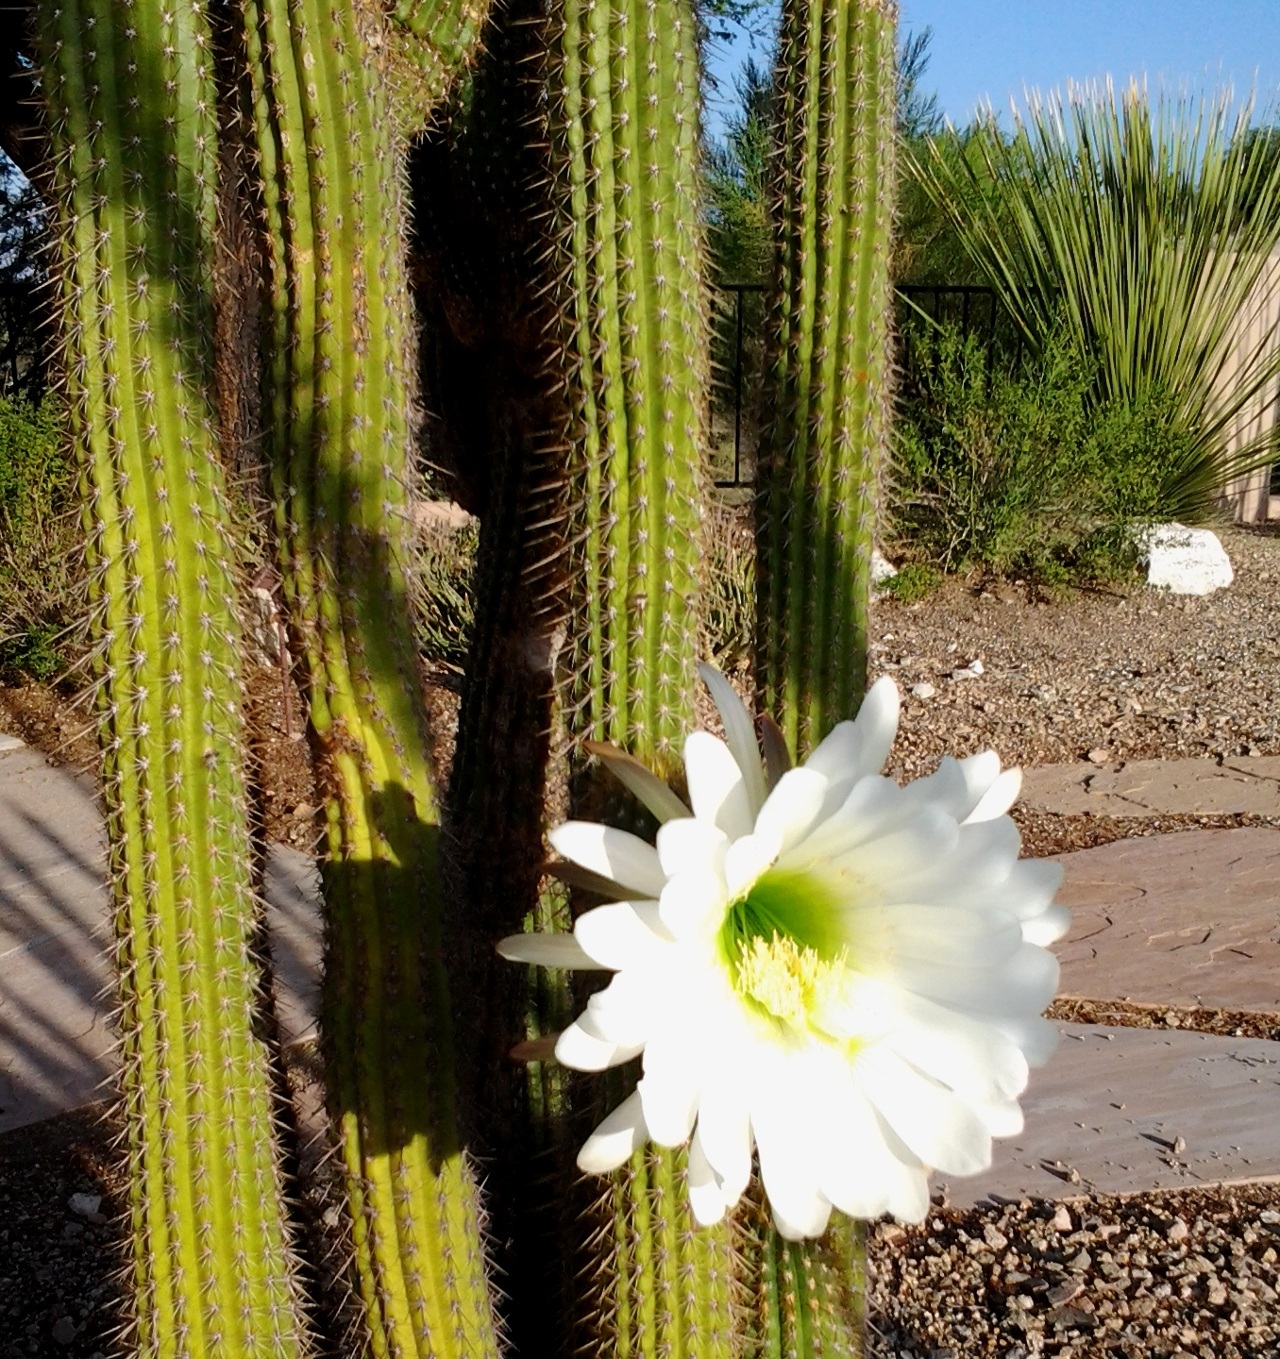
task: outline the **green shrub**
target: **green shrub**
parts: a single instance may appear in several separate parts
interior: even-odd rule
[[[65,638],[71,624],[81,616],[85,594],[81,553],[82,533],[72,505],[75,474],[66,443],[61,409],[51,397],[35,407],[23,400],[0,398],[0,672],[10,675],[26,674],[43,680],[52,678],[67,662]]]
[[[703,645],[722,670],[732,670],[738,663],[752,657],[755,620],[755,543],[750,518],[713,504],[707,511],[703,592]]]
[[[898,569],[897,574],[887,580],[883,587],[884,591],[902,603],[912,603],[926,597],[936,589],[942,580],[941,572],[935,567],[925,562],[907,561]]]
[[[460,671],[466,659],[474,624],[474,598],[472,581],[478,542],[478,526],[473,522],[458,528],[435,526],[423,530],[419,564],[420,604],[415,613],[419,650],[424,659]]]
[[[900,557],[946,571],[981,569],[997,574],[1016,573],[1048,585],[1124,576],[1135,565],[1134,525],[1171,516],[1167,496],[1170,474],[1186,455],[1187,437],[1179,431],[1172,403],[1150,394],[1136,409],[1122,402],[1094,405],[1095,372],[1061,330],[1020,370],[951,326],[913,338],[914,379],[900,405],[886,505],[887,536]],[[896,592],[917,588],[908,580]]]

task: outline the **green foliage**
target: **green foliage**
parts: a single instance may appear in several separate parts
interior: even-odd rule
[[[703,589],[703,617],[704,645],[721,670],[728,672],[751,658],[755,623],[755,547],[750,526],[741,515],[714,506],[708,512],[705,531],[705,579]]]
[[[935,590],[941,582],[942,574],[938,569],[924,562],[909,562],[902,563],[895,575],[885,582],[883,590],[901,602],[909,604],[925,598]]]
[[[57,401],[47,396],[37,407],[19,398],[0,398],[0,671],[47,681],[64,669],[63,634],[82,616],[84,596],[82,533],[73,509],[74,469],[69,455],[65,420]]]
[[[1135,561],[1134,530],[1140,523],[1170,519],[1180,504],[1179,480],[1189,436],[1179,428],[1176,404],[1153,393],[1136,409],[1124,402],[1094,403],[1095,370],[1062,328],[1020,371],[951,326],[919,336],[913,347],[915,382],[901,402],[884,516],[895,551],[911,559],[889,586],[899,598],[917,597],[929,584],[928,572],[979,569],[1055,583],[1115,577],[1131,569]]]
[[[424,659],[458,669],[464,664],[471,643],[475,619],[473,577],[479,532],[473,524],[456,530],[433,530],[425,534],[418,560],[417,574],[420,597],[415,617],[419,650]]]
[[[1186,431],[1178,466],[1165,472],[1166,506],[1183,521],[1211,514],[1221,484],[1242,470],[1270,461],[1280,432],[1264,422],[1244,445],[1229,452],[1229,433],[1240,415],[1264,401],[1280,365],[1266,333],[1239,355],[1233,334],[1280,239],[1280,163],[1266,138],[1249,137],[1250,107],[1233,112],[1228,98],[1159,97],[1153,104],[1136,85],[1119,94],[1109,86],[1033,101],[1006,138],[991,118],[971,135],[948,134],[932,139],[913,156],[913,174],[959,231],[966,251],[1033,344],[1043,344],[1061,317],[1095,365],[1093,396],[1099,404],[1120,401],[1136,414],[1157,400],[1172,402],[1179,427]]]

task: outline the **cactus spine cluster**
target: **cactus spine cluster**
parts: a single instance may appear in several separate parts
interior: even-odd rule
[[[706,429],[707,339],[698,200],[699,101],[694,7],[686,0],[556,0],[548,29],[546,67],[548,172],[554,240],[552,291],[557,306],[570,407],[569,503],[571,507],[566,719],[573,736],[615,742],[660,770],[673,773],[683,735],[693,726],[701,520],[700,454]],[[734,1344],[735,1258],[728,1224],[698,1231],[688,1209],[683,1154],[648,1147],[613,1178],[599,1239],[599,1297],[589,1300],[595,1332],[610,1354],[728,1356]],[[578,804],[593,796],[578,779]]]
[[[783,6],[775,95],[777,103],[773,173],[774,274],[769,295],[771,353],[766,407],[774,414],[758,488],[758,558],[757,669],[762,697],[800,754],[858,706],[864,689],[875,488],[888,431],[890,289],[888,265],[893,183],[895,12],[890,0],[786,0]]]
[[[257,920],[243,756],[236,562],[214,428],[211,275],[217,169],[217,131],[210,27],[204,5],[194,0],[63,0],[40,14],[61,255],[69,406],[81,466],[90,556],[95,569],[105,796],[110,832],[116,962],[120,979],[123,1109],[131,1172],[135,1348],[143,1356],[293,1356],[304,1351],[280,1170],[272,1139],[273,1105],[267,1053],[255,1031],[261,995],[251,941]]]
[[[373,1355],[494,1355],[497,1337],[484,1259],[480,1197],[459,1137],[451,1011],[443,958],[437,822],[412,628],[410,516],[410,317],[403,268],[401,169],[385,87],[368,26],[376,21],[353,0],[253,0],[244,7],[262,192],[267,211],[272,306],[267,375],[267,445],[273,472],[281,562],[291,624],[304,664],[315,758],[326,797],[327,850],[322,875],[326,917],[323,1028],[331,1119],[342,1142],[357,1279]]]

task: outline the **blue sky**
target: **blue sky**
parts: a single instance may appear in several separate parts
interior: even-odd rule
[[[989,98],[999,111],[1007,108],[1010,94],[1020,97],[1024,85],[1047,90],[1071,80],[1085,81],[1110,74],[1119,80],[1142,74],[1175,86],[1186,81],[1198,87],[1232,81],[1240,95],[1256,80],[1261,104],[1280,95],[1280,0],[900,0],[901,23],[908,29],[933,28],[932,59],[924,84],[938,92],[943,113],[963,124],[982,100]],[[720,54],[715,67],[729,71],[752,49],[744,36]],[[723,115],[712,102],[707,111],[712,128]]]

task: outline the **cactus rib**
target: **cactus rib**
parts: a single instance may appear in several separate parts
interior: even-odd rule
[[[895,11],[889,0],[784,0],[775,83],[777,104],[773,156],[775,253],[770,299],[770,405],[772,414],[758,488],[757,680],[767,709],[777,718],[792,748],[802,756],[838,721],[853,714],[864,691],[875,485],[888,433],[890,297],[888,271],[893,149]],[[861,1347],[862,1238],[852,1224],[836,1221],[824,1242],[795,1246],[779,1240],[771,1226],[762,1226],[748,1252],[754,1274],[759,1335],[767,1355],[857,1354]]]
[[[770,293],[770,402],[773,420],[761,469],[758,503],[759,577],[757,659],[759,685],[767,708],[777,716],[790,744],[801,753],[858,706],[865,684],[866,638],[875,489],[888,429],[890,289],[887,268],[892,195],[894,14],[888,0],[800,0],[784,4],[779,48],[774,176],[775,264]]]
[[[234,544],[212,417],[211,274],[215,212],[217,131],[209,23],[203,4],[147,0],[63,0],[39,6],[62,261],[69,398],[98,603],[99,687],[123,1054],[123,1106],[131,1172],[135,1345],[143,1356],[292,1356],[305,1350],[279,1167],[272,1140],[272,1096],[267,1052],[254,1032],[260,979],[250,943],[257,921],[244,769]]]
[[[570,528],[566,722],[573,736],[614,741],[669,774],[693,720],[701,516],[699,463],[704,428],[707,354],[697,189],[699,118],[695,18],[688,0],[555,0],[546,29],[545,128],[552,236],[550,294],[557,311],[571,413],[569,471]],[[699,1231],[691,1221],[681,1153],[644,1149],[615,1178],[605,1211],[613,1219],[592,1237],[599,1289],[582,1310],[598,1342],[617,1355],[728,1355],[734,1346],[734,1255],[729,1224]],[[576,778],[578,808],[595,797],[589,776]]]
[[[245,9],[272,277],[267,443],[275,482],[278,538],[291,623],[305,666],[313,746],[327,795],[326,962],[323,1026],[331,1107],[345,1162],[357,1281],[374,1355],[478,1356],[496,1353],[496,1335],[484,1260],[481,1200],[458,1135],[451,1017],[442,950],[437,825],[413,646],[408,495],[411,449],[408,310],[402,258],[400,164],[384,93],[368,11],[352,0],[253,0]]]

